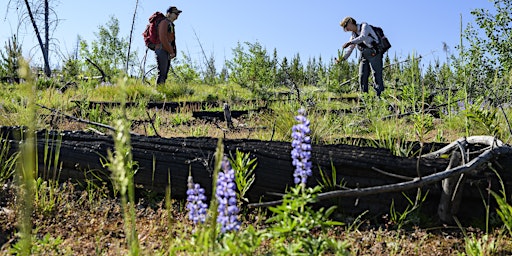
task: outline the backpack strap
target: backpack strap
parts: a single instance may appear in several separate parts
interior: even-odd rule
[[[360,50],[362,50],[369,47],[363,42],[359,43],[357,45]],[[357,32],[353,32],[359,37],[360,36]],[[362,31],[362,24],[359,24],[361,28]]]
[[[369,35],[373,40],[374,38],[374,43],[378,44],[379,43],[380,43],[379,35],[378,37],[376,30],[375,32],[374,26],[368,24],[369,28],[370,26],[373,32],[377,37],[376,39],[372,34],[373,33],[369,33]]]

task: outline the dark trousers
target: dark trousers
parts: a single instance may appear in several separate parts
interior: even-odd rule
[[[167,78],[169,71],[170,65],[170,61],[169,54],[165,50],[160,48],[155,50],[156,58],[158,69],[157,85],[158,84],[164,84]]]
[[[361,56],[359,66],[359,82],[362,92],[367,93],[368,91],[368,80],[370,73],[370,68],[373,73],[374,82],[375,82],[374,86],[373,86],[376,91],[378,96],[384,91],[383,72],[383,57],[382,53],[376,54],[374,50],[370,48],[366,48],[361,51]]]

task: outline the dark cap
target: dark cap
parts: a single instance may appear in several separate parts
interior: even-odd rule
[[[177,8],[178,7],[172,6],[167,10],[167,13],[175,13],[180,14],[182,11]]]

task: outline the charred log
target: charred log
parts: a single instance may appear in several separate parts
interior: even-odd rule
[[[133,158],[137,163],[138,169],[134,177],[135,184],[139,187],[163,193],[167,187],[171,187],[172,198],[181,199],[186,197],[186,182],[190,171],[195,181],[205,188],[209,197],[211,193],[214,156],[218,140],[214,138],[200,138],[194,137],[172,138],[149,137],[132,135],[131,140]],[[403,182],[403,177],[415,178],[418,174],[417,165],[420,173],[424,177],[445,171],[449,161],[445,158],[422,158],[393,156],[388,150],[369,147],[361,147],[341,144],[339,145],[314,145],[312,150],[313,176],[308,179],[308,186],[318,185],[322,178],[321,171],[325,172],[328,178],[333,178],[329,175],[334,167],[336,174],[335,183],[351,189],[381,186]],[[102,163],[109,151],[114,151],[114,144],[111,136],[85,132],[37,131],[37,144],[40,162],[40,173],[49,173],[47,164],[42,163],[45,150],[59,151],[58,167],[61,168],[57,176],[62,180],[75,179],[80,180],[97,178],[108,182],[109,172]],[[288,187],[293,186],[293,168],[290,155],[291,147],[290,143],[252,140],[223,140],[225,154],[235,154],[236,149],[251,154],[251,158],[257,158],[256,181],[246,195],[251,203],[262,201],[278,200]],[[346,197],[326,197],[323,203],[336,203],[345,214],[357,214],[367,210],[374,214],[387,213],[393,200],[398,210],[408,204],[403,194],[414,195],[418,186],[384,192],[363,194]],[[464,189],[462,197],[462,210],[472,204],[481,206],[481,199],[478,189],[487,188],[491,171],[484,170],[466,179],[473,189]],[[436,213],[441,193],[441,183],[425,183],[421,188],[429,191],[429,199],[423,207],[432,214]],[[511,189],[510,164],[509,155],[502,155],[495,167],[501,173],[509,173],[502,177],[506,182],[507,192]],[[8,127],[1,127],[0,133],[6,135],[13,149],[20,143],[20,128]],[[500,187],[494,183],[493,188]],[[475,212],[472,207],[470,214]]]

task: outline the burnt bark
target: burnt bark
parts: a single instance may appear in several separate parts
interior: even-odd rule
[[[134,177],[134,181],[137,187],[163,193],[167,187],[171,186],[171,197],[177,199],[186,199],[187,179],[190,171],[196,183],[205,188],[207,196],[211,196],[214,159],[218,139],[193,137],[171,138],[149,137],[132,135],[131,142],[133,159],[137,162],[138,169]],[[339,145],[313,145],[312,150],[313,176],[308,179],[307,187],[318,185],[321,178],[320,171],[323,170],[329,179],[333,167],[336,173],[336,184],[340,184],[345,188],[366,188],[402,182],[404,177],[416,177],[418,172],[416,168],[418,160],[419,172],[424,176],[444,171],[448,164],[448,159],[411,158],[394,156],[388,150],[368,147],[361,147],[341,144]],[[85,132],[77,132],[37,131],[37,144],[40,164],[39,175],[55,176],[63,180],[74,179],[83,181],[83,179],[109,181],[109,170],[103,166],[108,151],[114,151],[114,144],[111,136]],[[276,142],[253,140],[223,140],[225,155],[235,154],[236,149],[251,154],[251,158],[257,158],[257,166],[255,170],[256,180],[246,196],[253,203],[280,199],[280,194],[284,194],[289,186],[293,186],[293,176],[294,168],[291,163],[291,146],[289,142]],[[398,210],[408,205],[403,193],[412,197],[416,192],[416,188],[406,190],[352,197],[330,198],[322,203],[337,204],[342,212],[348,214],[358,214],[367,210],[374,214],[388,213],[392,200]],[[441,192],[440,183],[426,185],[421,189],[429,190],[429,199],[425,204],[425,209],[430,209],[432,215],[436,213]],[[15,150],[20,141],[20,128],[12,127],[1,127],[0,132],[11,143],[11,148]],[[43,162],[45,150],[52,152],[59,151],[58,167],[61,168],[58,174],[51,173],[52,167],[48,165],[49,161]],[[464,189],[465,198],[476,198],[477,205],[481,204],[478,191]],[[474,182],[482,177],[467,180]],[[510,165],[504,168],[510,173]],[[504,177],[509,183],[511,177]],[[488,183],[480,184],[487,187]],[[389,172],[398,175],[388,175]]]

